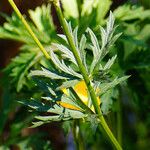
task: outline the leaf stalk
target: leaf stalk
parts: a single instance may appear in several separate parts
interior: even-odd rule
[[[8,0],[8,1],[12,7],[13,9],[16,13],[22,22],[29,33],[33,39],[40,49],[43,54],[44,54],[47,59],[50,59],[50,55],[48,53],[39,40],[36,36],[27,22],[24,18],[23,16],[17,7],[13,0]]]
[[[60,22],[62,26],[62,28],[66,36],[71,49],[73,54],[74,54],[76,60],[81,73],[86,84],[88,90],[90,94],[91,98],[95,111],[99,116],[100,121],[103,128],[110,140],[113,144],[117,150],[122,150],[122,149],[118,142],[109,128],[103,116],[100,108],[97,101],[97,97],[95,92],[91,84],[91,82],[89,78],[88,74],[85,67],[84,66],[79,56],[77,51],[72,37],[70,33],[64,18],[62,12],[61,8],[60,7],[59,0],[54,0],[53,3],[55,8]]]
[[[80,127],[80,120],[74,120],[73,123],[73,130],[72,130],[75,142],[76,148],[78,150],[85,150],[85,147],[82,134],[80,130],[81,130]]]

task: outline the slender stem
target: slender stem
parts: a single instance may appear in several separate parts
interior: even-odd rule
[[[74,120],[73,123],[73,132],[74,140],[76,145],[76,149],[79,150],[85,150],[85,145],[84,144],[83,137],[80,130],[80,120]]]
[[[73,39],[71,35],[71,33],[70,33],[64,18],[60,7],[59,0],[54,0],[53,3],[55,8],[60,22],[62,26],[64,32],[66,36],[71,49],[73,54],[74,54],[76,60],[79,68],[86,84],[88,90],[90,94],[91,98],[95,111],[99,116],[100,121],[102,126],[110,140],[116,148],[118,150],[122,150],[122,149],[118,142],[112,133],[107,124],[103,116],[100,108],[97,101],[97,97],[93,88],[87,72],[86,69],[82,63],[82,62],[79,56],[74,43]]]
[[[89,92],[90,92],[91,97],[93,101],[93,104],[95,108],[96,113],[100,115],[101,115],[101,113],[100,108],[98,104],[96,95],[93,88],[92,89],[91,83],[89,79],[88,75],[84,66],[79,56],[74,43],[73,39],[67,26],[63,16],[62,12],[60,8],[59,3],[55,2],[58,0],[56,0],[54,3],[55,8],[59,19],[62,26],[64,32],[66,36],[72,51],[78,64],[80,70],[84,79]]]
[[[102,116],[100,120],[101,122],[101,124],[103,128],[110,140],[114,147],[118,150],[122,150],[122,148],[114,136],[107,124],[103,116]]]
[[[50,59],[50,56],[43,46],[34,33],[29,25],[20,12],[13,0],[8,0],[10,4],[18,16],[21,20],[27,30],[33,39],[40,49],[47,59]]]

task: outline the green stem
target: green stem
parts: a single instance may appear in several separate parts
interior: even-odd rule
[[[85,150],[85,146],[83,141],[83,137],[80,130],[80,120],[74,120],[73,123],[73,132],[74,140],[76,145],[76,149],[79,150]]]
[[[64,32],[66,36],[71,49],[73,54],[74,54],[76,60],[79,68],[86,84],[88,90],[90,94],[91,98],[95,111],[99,116],[100,121],[102,126],[110,140],[116,148],[118,150],[122,150],[122,149],[118,142],[112,133],[107,124],[103,116],[100,108],[98,104],[97,97],[93,88],[87,72],[86,69],[83,64],[79,56],[74,43],[73,39],[71,35],[71,33],[70,33],[64,18],[60,7],[59,0],[53,0],[53,3],[55,8],[60,22],[62,26]]]
[[[97,114],[101,115],[100,109],[98,104],[96,95],[93,88],[92,89],[91,83],[89,79],[88,75],[84,66],[82,63],[82,62],[79,56],[77,51],[72,37],[65,21],[61,10],[59,4],[60,3],[56,1],[58,0],[54,1],[54,4],[58,17],[61,24],[64,32],[67,38],[69,44],[73,53],[78,64],[80,70],[87,86],[88,90],[90,93],[91,97],[93,101],[93,104],[95,108]]]
[[[27,30],[33,39],[40,49],[43,54],[44,54],[47,59],[50,59],[50,56],[43,46],[34,33],[29,25],[20,12],[13,0],[8,0],[10,4],[18,16],[21,20]]]

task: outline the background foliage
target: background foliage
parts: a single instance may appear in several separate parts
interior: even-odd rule
[[[113,76],[132,75],[125,84],[122,84],[110,91],[102,97],[102,109],[107,115],[107,119],[114,133],[117,135],[119,129],[123,136],[123,145],[124,149],[148,149],[150,146],[148,142],[150,140],[148,128],[150,124],[149,114],[150,84],[149,74],[150,72],[150,53],[149,49],[150,37],[150,10],[146,9],[139,5],[133,5],[130,3],[126,3],[113,11],[116,21],[115,23],[119,25],[116,29],[116,33],[123,33],[116,43],[111,49],[108,58],[114,56],[117,52],[117,60],[110,71]],[[21,149],[50,149],[51,145],[49,141],[42,138],[47,139],[48,135],[44,132],[38,132],[31,135],[23,136],[22,132],[24,128],[30,126],[33,118],[36,114],[27,112],[25,107],[19,104],[17,100],[33,97],[33,99],[38,99],[43,95],[41,89],[47,92],[47,85],[42,82],[44,79],[39,80],[35,77],[32,81],[28,76],[29,72],[34,68],[39,70],[42,66],[48,68],[50,64],[39,51],[39,50],[15,13],[13,13],[11,17],[2,13],[6,20],[3,26],[0,27],[0,38],[15,40],[23,43],[20,49],[20,52],[3,71],[3,77],[1,83],[3,86],[3,90],[2,103],[0,115],[0,122],[1,148],[4,149],[4,147],[8,149],[15,145]],[[90,1],[84,1],[82,7],[76,0],[72,0],[72,5],[66,0],[62,0],[62,5],[66,19],[71,22],[72,27],[75,28],[78,24],[78,38],[80,39],[85,30],[89,27],[93,30],[96,35],[100,39],[99,25],[106,26],[106,22],[112,1],[108,0],[97,0],[91,5]],[[28,21],[34,32],[38,38],[47,50],[51,48],[55,49],[56,44],[53,48],[50,42],[60,43],[66,45],[66,41],[62,35],[57,35],[56,27],[50,14],[51,6],[46,4],[29,11],[29,16]],[[81,126],[83,137],[88,138],[86,142],[86,146],[92,149],[96,149],[100,146],[106,149],[110,149],[109,145],[105,144],[104,140],[98,130],[95,132],[96,127],[92,126],[88,123]],[[70,130],[69,125],[72,122],[66,122],[62,125],[65,132],[69,137]],[[7,129],[9,123],[9,131],[6,140],[4,134]],[[33,104],[37,106],[41,104],[37,101]],[[13,114],[14,117],[11,119],[9,114]],[[39,86],[34,86],[35,80]],[[122,123],[120,124],[117,120],[119,119]],[[120,119],[119,113],[123,116]],[[36,143],[41,143],[36,147]],[[89,35],[87,41],[89,41],[90,37]],[[107,61],[106,57],[103,62]],[[90,56],[86,56],[91,60]],[[85,132],[88,128],[89,132]]]

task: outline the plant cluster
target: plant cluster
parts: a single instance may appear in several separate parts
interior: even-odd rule
[[[111,0],[104,1],[100,0],[88,1],[76,1],[62,0],[63,15],[58,3],[54,3],[55,8],[63,30],[63,34],[57,33],[51,14],[51,4],[39,6],[34,11],[29,9],[30,21],[26,22],[18,12],[13,13],[12,17],[2,14],[7,21],[0,29],[0,38],[5,39],[12,39],[23,43],[19,55],[12,59],[11,63],[4,69],[5,79],[4,85],[5,89],[3,103],[2,111],[0,115],[1,124],[0,129],[1,134],[6,121],[8,113],[18,107],[20,112],[25,112],[23,105],[18,105],[13,99],[17,100],[22,104],[29,106],[30,112],[25,118],[26,124],[22,123],[22,118],[14,123],[6,147],[14,143],[22,147],[26,145],[29,149],[33,146],[31,138],[22,139],[18,140],[19,133],[21,129],[28,126],[33,119],[33,128],[53,121],[63,121],[66,129],[69,130],[71,125],[73,130],[75,141],[79,149],[83,149],[85,145],[90,145],[92,140],[86,143],[77,143],[83,140],[82,134],[89,137],[84,131],[90,127],[92,131],[96,136],[103,129],[112,143],[117,149],[121,149],[122,141],[122,115],[121,104],[124,99],[128,103],[130,98],[135,98],[138,102],[135,107],[135,110],[140,104],[139,99],[144,98],[146,104],[149,95],[145,98],[141,93],[136,91],[140,85],[132,82],[133,78],[130,79],[126,74],[132,75],[133,70],[137,72],[139,80],[143,80],[145,93],[150,90],[150,86],[144,76],[148,77],[150,63],[148,45],[150,27],[148,23],[150,14],[150,10],[145,10],[141,7],[136,7],[128,5],[124,5],[117,8],[114,12],[110,12],[109,17],[105,19],[111,5]],[[117,129],[117,141],[109,128],[103,116],[108,119],[111,115],[117,113],[114,117],[118,121],[114,128],[114,121],[108,122],[112,129],[114,134]],[[46,143],[45,150],[51,145],[46,141],[42,141]],[[42,135],[39,135],[36,142],[41,139]],[[7,84],[9,77],[11,80],[11,84]],[[119,84],[128,79],[126,84]],[[115,17],[116,23],[120,26],[114,26]],[[17,129],[13,132],[15,125]],[[15,137],[13,142],[11,136]],[[120,37],[120,32],[124,34]],[[69,119],[69,129],[67,124]],[[13,1],[9,0],[13,5]],[[145,75],[141,73],[145,71]],[[75,130],[79,127],[79,131]],[[128,95],[125,98],[124,94]]]

